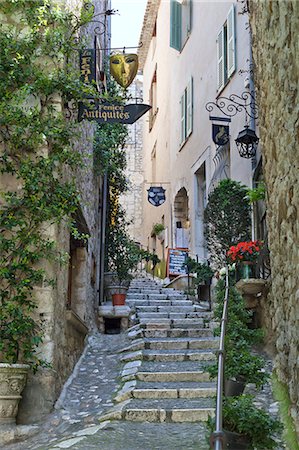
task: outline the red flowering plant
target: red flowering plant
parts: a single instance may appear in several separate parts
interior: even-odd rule
[[[232,263],[237,263],[243,261],[256,261],[260,253],[262,246],[263,245],[261,241],[255,240],[257,241],[253,241],[241,242],[234,246],[230,247],[227,253],[228,260]]]

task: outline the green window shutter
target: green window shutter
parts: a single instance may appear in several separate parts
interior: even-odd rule
[[[217,89],[218,91],[224,87],[225,81],[225,76],[224,55],[224,29],[222,28],[219,33],[218,35],[217,42]]]
[[[187,137],[192,133],[193,127],[193,78],[191,77],[186,90],[186,137]]]
[[[186,97],[185,92],[187,91],[184,91],[184,93],[181,98],[180,102],[181,108],[181,145],[186,139]]]
[[[181,49],[181,45],[182,23],[182,6],[179,2],[175,0],[171,0],[170,3],[170,46],[175,49],[180,51]]]
[[[187,33],[189,34],[191,33],[192,25],[192,15],[193,9],[192,0],[187,0],[188,13],[187,22]]]
[[[235,49],[236,45],[235,24],[235,11],[234,6],[233,4],[229,11],[229,13],[227,17],[227,76],[229,77],[233,74],[236,69],[236,64]]]

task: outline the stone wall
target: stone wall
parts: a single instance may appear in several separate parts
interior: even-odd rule
[[[79,231],[89,235],[88,242],[85,246],[75,242],[76,247],[73,251],[74,258],[62,265],[56,262],[50,264],[46,262],[46,270],[56,282],[54,287],[42,286],[34,290],[38,306],[36,314],[41,319],[44,331],[44,340],[39,350],[45,360],[51,364],[50,368],[38,370],[37,375],[30,374],[19,409],[18,423],[30,423],[42,420],[43,416],[52,410],[64,384],[70,375],[84,348],[86,335],[96,328],[96,320],[98,304],[100,244],[101,223],[100,219],[101,185],[102,181],[100,176],[95,170],[93,154],[93,138],[95,125],[89,122],[83,122],[77,125],[78,135],[74,144],[75,150],[82,155],[83,161],[75,174],[65,174],[66,178],[74,175],[80,196],[80,210],[74,219]],[[55,241],[60,252],[72,255],[72,241],[70,230],[64,225],[47,227],[47,236]],[[93,46],[95,24],[90,24],[82,31],[90,46]],[[106,0],[95,1],[95,14],[102,12],[106,5]],[[60,0],[67,6],[82,6],[82,0]],[[102,47],[109,47],[105,41],[101,41]],[[58,97],[57,104],[61,101]],[[104,39],[102,34],[100,40]]]
[[[262,0],[251,0],[249,4],[251,25],[253,38],[253,54],[255,65],[255,78],[260,116],[259,122],[260,136],[263,158],[263,166],[267,189],[267,213],[272,275],[272,284],[266,305],[267,311],[265,324],[276,348],[276,368],[279,378],[288,385],[290,398],[293,406],[291,412],[295,420],[298,433],[299,429],[299,315],[299,186],[298,176],[299,171],[298,124],[298,92],[299,54],[298,50],[299,2],[295,0],[266,1]]]

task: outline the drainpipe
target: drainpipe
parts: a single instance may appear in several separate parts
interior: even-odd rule
[[[103,303],[104,293],[104,282],[105,260],[105,253],[106,231],[106,225],[107,205],[108,183],[108,179],[107,172],[105,172],[103,180],[103,198],[102,209],[101,228],[102,226],[101,233],[100,256],[100,269],[99,300],[99,304]]]

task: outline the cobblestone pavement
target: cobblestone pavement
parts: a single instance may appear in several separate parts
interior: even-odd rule
[[[110,420],[99,422],[99,417],[108,412],[113,404],[113,400],[121,384],[120,374],[123,367],[119,350],[131,344],[126,333],[115,335],[96,334],[90,337],[84,353],[77,365],[72,377],[66,385],[55,411],[47,417],[40,427],[39,433],[25,441],[5,446],[6,450],[53,450],[57,449],[88,450],[161,450],[166,448],[177,450],[208,450],[209,446],[205,436],[206,432],[204,423],[157,423]],[[276,416],[278,411],[278,404],[273,400],[270,383],[257,393],[252,385],[248,386],[247,391],[255,395],[255,402]],[[267,370],[271,371],[271,361],[268,357],[267,364]],[[277,450],[282,450],[286,448],[282,443]],[[170,371],[172,362],[166,363]],[[191,363],[200,365],[200,361]]]

